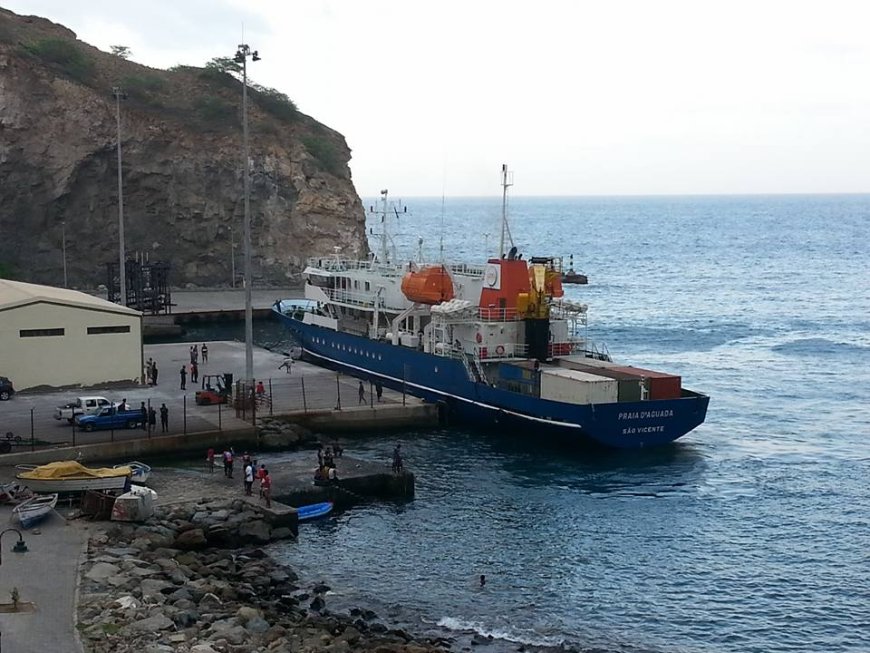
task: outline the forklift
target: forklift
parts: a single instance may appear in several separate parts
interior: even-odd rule
[[[201,385],[202,389],[195,392],[195,403],[198,405],[207,405],[224,404],[228,402],[232,392],[233,374],[229,373],[218,375],[203,375]]]

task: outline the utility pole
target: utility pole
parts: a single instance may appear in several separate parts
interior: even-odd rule
[[[68,288],[67,263],[66,249],[65,226],[65,221],[62,221],[62,246],[63,264],[63,268],[64,288]]]
[[[247,81],[246,68],[248,56],[255,62],[261,60],[257,51],[252,51],[247,44],[239,44],[234,61],[242,64],[243,80],[243,98],[242,111],[243,133],[244,181],[244,224],[243,237],[245,292],[245,312],[246,380],[250,385],[253,381],[253,346],[252,307],[252,275],[251,242],[250,191],[250,168],[248,134],[247,105]]]
[[[119,270],[120,304],[126,307],[127,303],[126,274],[126,261],[124,227],[123,198],[122,173],[121,132],[120,105],[120,100],[128,97],[120,87],[113,87],[112,92],[116,102],[117,148],[118,205],[119,217],[119,259],[120,265]]]

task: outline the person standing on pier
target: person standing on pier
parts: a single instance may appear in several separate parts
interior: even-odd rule
[[[195,384],[198,382],[198,366],[195,361],[191,363],[191,382]]]
[[[180,370],[180,390],[186,390],[186,385],[187,373],[186,368],[183,364]]]
[[[161,424],[162,432],[168,432],[168,409],[164,402],[162,404],[160,410]]]
[[[158,382],[158,368],[156,362],[153,362],[151,368],[151,385],[156,386]]]
[[[148,410],[148,431],[149,435],[156,430],[156,410],[154,406],[150,406]]]
[[[382,402],[383,387],[380,381],[379,381],[375,383],[375,387],[376,395],[378,403]]]
[[[271,508],[271,487],[272,483],[271,478],[267,469],[263,469],[263,476],[261,482],[261,489],[262,497],[265,499],[267,508]]]
[[[393,454],[392,471],[397,474],[403,470],[403,463],[401,455],[401,444],[397,444],[394,450]]]
[[[206,343],[203,343],[201,347],[202,363],[207,365],[208,361],[208,348]]]
[[[362,381],[360,379],[358,389],[359,400],[358,404],[366,404],[365,395],[365,389]]]
[[[245,496],[252,496],[252,488],[254,479],[254,475],[253,466],[249,459],[245,464],[244,473],[244,480]]]
[[[145,402],[141,402],[140,408],[142,427],[143,431],[148,429],[148,410],[146,406]]]

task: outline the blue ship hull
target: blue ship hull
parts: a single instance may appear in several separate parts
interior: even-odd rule
[[[399,390],[445,407],[450,420],[480,426],[514,430],[536,436],[556,437],[579,443],[594,444],[617,448],[640,448],[667,444],[681,437],[704,422],[710,397],[684,389],[679,399],[582,405],[554,401],[514,392],[471,380],[461,361],[301,322],[283,313],[276,307],[272,310],[299,342],[306,357],[316,363]]]

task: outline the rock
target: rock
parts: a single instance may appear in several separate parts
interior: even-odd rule
[[[316,596],[311,602],[309,606],[312,611],[321,611],[325,606],[325,602],[321,596]]]
[[[242,523],[238,530],[239,536],[246,540],[259,543],[268,543],[271,538],[271,530],[268,524],[262,520],[257,519]]]
[[[221,607],[224,603],[214,594],[210,592],[207,593],[200,599],[199,604],[200,609],[214,608]]]
[[[120,572],[120,567],[114,564],[102,562],[103,563],[96,563],[85,575],[86,578],[96,581],[102,581],[112,576],[114,576]]]
[[[179,534],[174,541],[174,546],[180,549],[187,550],[197,550],[206,548],[208,543],[203,530],[199,528],[195,528]]]
[[[202,643],[194,645],[190,648],[190,653],[218,653],[210,644],[206,643]]]
[[[170,583],[166,581],[157,579],[145,579],[141,581],[141,588],[143,599],[152,599],[157,598],[161,601],[165,600],[165,590],[171,590],[174,586]]]
[[[265,633],[270,629],[270,625],[267,621],[260,617],[254,617],[248,621],[245,625],[245,629],[250,632],[257,633]]]
[[[272,540],[277,540],[286,539],[294,537],[293,532],[289,528],[285,527],[279,527],[272,530],[271,534]]]
[[[173,627],[173,621],[161,613],[157,615],[136,621],[129,625],[127,628],[134,632],[148,633],[167,629]]]

